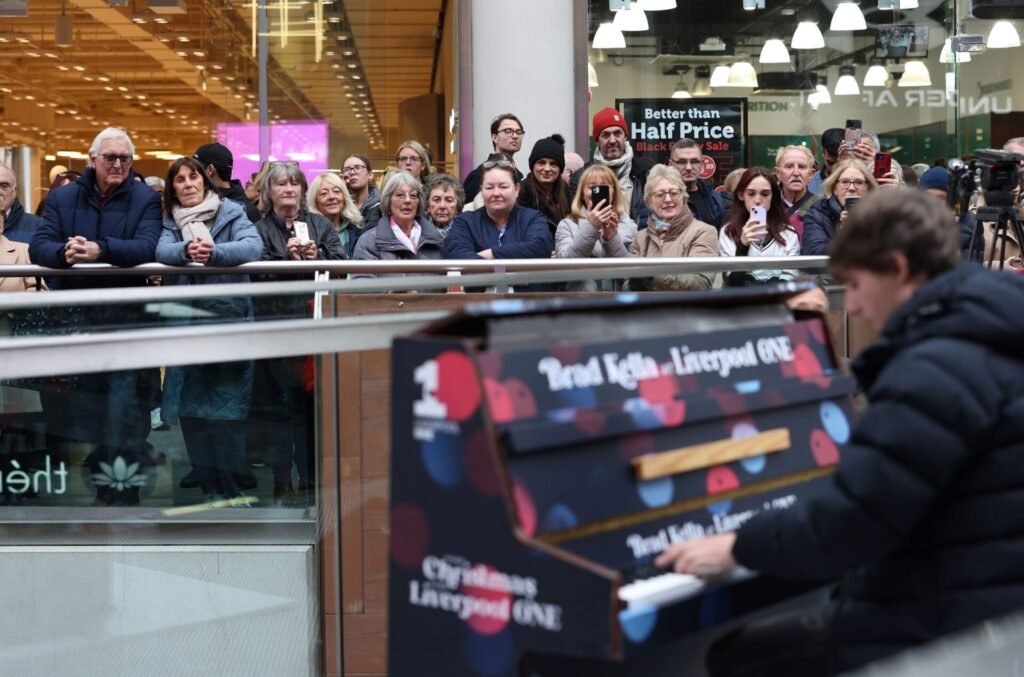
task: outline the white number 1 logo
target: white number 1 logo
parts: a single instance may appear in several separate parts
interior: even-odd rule
[[[422,386],[422,398],[413,403],[414,415],[421,418],[442,419],[447,418],[447,406],[434,396],[439,387],[439,367],[436,360],[428,360],[414,370],[414,381]]]

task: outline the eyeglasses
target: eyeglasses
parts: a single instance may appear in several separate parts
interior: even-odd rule
[[[684,191],[677,189],[672,189],[668,190],[659,191],[652,193],[652,197],[657,200],[663,200],[667,196],[674,200],[678,199],[683,195]]]
[[[702,164],[702,158],[698,158],[696,159],[678,159],[680,160],[672,159],[670,160],[671,164],[678,166],[698,166]]]
[[[499,160],[493,160],[485,161],[482,165],[483,169],[486,170],[492,169],[496,167],[508,169],[515,169],[515,165],[513,161],[505,159],[501,159]]]
[[[105,164],[112,166],[119,162],[124,166],[130,165],[134,158],[130,155],[104,154],[100,156]]]
[[[359,173],[364,170],[368,168],[364,165],[359,164],[343,168],[340,173],[342,176],[351,175],[349,174]],[[400,158],[399,161],[403,161]]]
[[[866,180],[858,179],[856,180],[842,180],[838,181],[839,185],[847,189],[853,187],[860,188],[864,188],[867,184]]]
[[[498,129],[498,133],[507,136],[523,137],[525,135],[525,131],[521,129],[509,128],[504,128],[499,130]]]
[[[392,195],[393,199],[396,199],[401,202],[406,200],[417,201],[419,200],[420,196],[418,192],[411,192],[409,193],[395,193]]]
[[[417,155],[413,155],[411,156],[397,156],[397,163],[422,163],[422,159]]]

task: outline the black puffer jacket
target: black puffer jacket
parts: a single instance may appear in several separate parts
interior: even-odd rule
[[[814,255],[820,256],[827,255],[829,246],[838,226],[840,217],[843,209],[835,195],[814,203],[804,217],[804,226],[801,249],[801,254],[805,256]]]
[[[853,429],[829,491],[786,511],[763,512],[741,527],[733,553],[744,566],[781,578],[820,580],[846,572],[834,633],[842,667],[852,667],[1024,607],[1024,340],[1024,280],[1012,274],[986,271],[975,265],[962,265],[928,282],[890,318],[880,339],[860,355],[852,366],[872,403]]]

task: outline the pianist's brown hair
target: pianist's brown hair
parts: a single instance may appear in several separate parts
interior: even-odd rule
[[[927,193],[895,189],[872,191],[860,201],[850,213],[844,225],[839,227],[829,249],[829,270],[841,277],[843,269],[860,268],[879,273],[893,272],[892,254],[901,253],[906,257],[910,275],[923,274],[930,279],[956,266],[960,261],[959,228],[944,202]]]

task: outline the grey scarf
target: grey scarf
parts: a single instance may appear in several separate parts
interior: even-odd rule
[[[172,207],[172,216],[179,230],[190,223],[197,222],[209,222],[214,219],[221,205],[221,198],[213,191],[209,191],[202,202],[195,206],[187,208],[180,206]]]
[[[599,147],[595,149],[594,156],[594,162],[611,168],[615,173],[620,183],[627,181],[631,184],[629,177],[634,153],[630,143],[626,142],[624,154],[619,158],[614,160],[607,160],[602,157]]]

